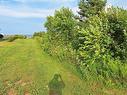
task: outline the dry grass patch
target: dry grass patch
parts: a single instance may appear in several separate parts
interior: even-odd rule
[[[8,91],[8,95],[17,95],[16,91],[12,88]]]
[[[9,46],[14,44],[14,42],[7,42],[4,41],[0,42],[0,47],[5,46]]]

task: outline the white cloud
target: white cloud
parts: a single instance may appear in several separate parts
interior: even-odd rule
[[[31,8],[21,9],[14,9],[4,6],[0,6],[0,15],[3,16],[17,17],[28,18],[28,17],[35,18],[44,18],[50,15],[54,15],[53,14],[55,10],[56,9],[35,9]]]
[[[23,3],[36,2],[56,2],[60,3],[67,2],[72,2],[77,0],[13,0],[16,1]]]
[[[77,16],[78,13],[77,12],[79,11],[78,7],[74,7],[72,8],[71,8],[75,15],[76,14]]]
[[[106,13],[108,10],[108,9],[112,7],[112,4],[108,3],[110,4],[106,4],[105,9]]]
[[[16,9],[5,6],[0,6],[0,16],[16,17],[19,18],[45,18],[50,15],[53,15],[56,9],[39,9],[27,7],[22,8],[18,8]],[[78,10],[78,8],[76,7],[72,7],[74,8],[71,8],[74,13],[75,15]]]

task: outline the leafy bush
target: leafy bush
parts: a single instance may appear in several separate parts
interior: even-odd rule
[[[96,10],[92,10],[88,9],[88,14],[78,14],[81,16],[78,21],[75,19],[73,14],[71,10],[67,8],[63,8],[55,12],[54,16],[51,16],[47,17],[47,22],[46,20],[45,27],[47,28],[47,32],[43,35],[42,36],[42,49],[47,53],[53,56],[57,56],[60,60],[66,60],[70,62],[75,64],[82,75],[82,76],[86,78],[91,75],[93,77],[95,77],[100,80],[105,84],[118,84],[122,85],[126,84],[127,78],[127,64],[126,66],[127,58],[127,11],[119,8],[111,8],[107,10],[109,11],[104,12],[100,11],[103,9]],[[80,13],[84,11],[83,6],[87,6],[85,5],[81,6],[80,7]],[[103,8],[106,0],[105,0],[99,8]],[[82,4],[83,2],[85,0],[81,0]],[[96,7],[99,4],[95,4]],[[95,1],[91,4],[96,3]],[[87,3],[89,2],[84,2]]]
[[[43,37],[41,36],[45,33],[43,32],[35,32],[33,35],[33,37],[38,37],[36,36],[41,37]]]
[[[75,36],[74,36],[76,33],[76,20],[74,19],[74,15],[70,9],[66,8],[63,8],[57,11],[55,11],[55,15],[53,16],[51,16],[47,17],[47,22],[46,20],[45,26],[47,29],[47,34],[46,32],[45,36],[42,36],[43,40],[42,38],[42,47],[44,51],[51,55],[56,56],[61,60],[65,59],[68,60],[74,61],[75,54],[74,56],[75,51],[73,51],[72,46],[73,41]]]
[[[61,42],[61,43],[65,44],[65,45],[69,43],[73,40],[75,32],[76,20],[74,19],[74,15],[70,9],[68,8],[61,8],[60,10],[56,11],[55,10],[55,14],[56,15],[47,17],[47,22],[46,20],[45,26],[47,29],[47,31],[50,37],[49,37],[51,41],[54,40],[58,39],[57,40],[57,41],[60,40]]]
[[[112,39],[113,41],[110,45],[110,52],[111,52],[113,57],[116,58],[118,58],[119,56],[120,60],[126,60],[127,56],[127,17],[126,19],[127,15],[127,11],[119,8],[113,8],[108,11],[107,16],[109,22],[108,26],[109,24],[109,32],[108,30],[109,35]]]
[[[13,35],[8,37],[8,41],[11,42],[17,39],[26,39],[27,37],[23,35]]]

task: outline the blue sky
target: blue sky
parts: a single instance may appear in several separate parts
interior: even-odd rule
[[[79,0],[0,0],[0,33],[7,34],[31,34],[38,31],[42,31],[46,29],[44,27],[43,25],[46,20],[46,17],[53,14],[55,10],[60,8],[64,6],[64,7],[68,7],[72,9],[74,12],[75,14],[78,9],[77,6]],[[108,0],[108,4],[110,5],[122,7],[126,9],[127,9],[127,0]]]

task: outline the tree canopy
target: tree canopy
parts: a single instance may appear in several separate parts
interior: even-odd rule
[[[118,81],[123,80],[127,77],[126,68],[123,64],[126,64],[127,60],[127,10],[125,10],[121,8],[116,7],[112,7],[105,11],[104,9],[106,5],[107,0],[80,0],[79,5],[79,10],[78,21],[77,19],[71,10],[67,8],[62,8],[59,10],[55,11],[55,12],[54,16],[51,16],[47,17],[47,22],[46,20],[45,26],[47,29],[47,33],[45,33],[45,36],[43,40],[43,47],[49,54],[58,56],[59,57],[65,59],[67,59],[73,63],[79,68],[82,75],[85,75],[87,70],[95,73],[106,79],[116,79],[116,84],[117,82]]]
[[[88,17],[95,15],[99,15],[101,11],[105,8],[107,0],[80,0],[79,5],[79,12],[78,12],[80,16],[79,19],[82,20],[86,18],[90,18]]]

